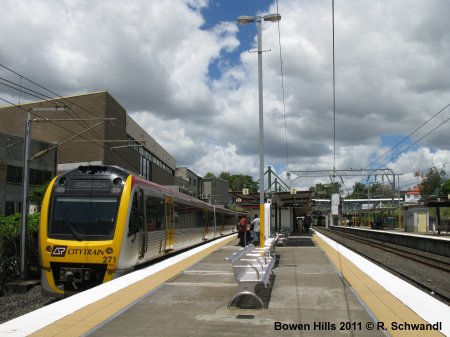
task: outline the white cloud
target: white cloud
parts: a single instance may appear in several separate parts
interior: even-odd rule
[[[258,99],[257,54],[246,51],[256,48],[256,25],[237,26],[234,22],[222,21],[205,30],[202,10],[213,5],[208,0],[100,1],[3,0],[0,18],[0,59],[2,63],[63,95],[108,90],[146,130],[176,158],[178,165],[187,166],[201,175],[208,171],[218,174],[222,171],[258,175]],[[351,1],[335,3],[336,105],[336,169],[366,168],[375,155],[387,150],[381,137],[408,134],[449,103],[450,43],[449,2],[443,0]],[[265,165],[282,166],[286,163],[286,138],[290,169],[331,169],[333,164],[332,37],[330,1],[279,0],[279,4],[286,112],[282,103],[278,25],[267,21],[262,24],[263,48],[272,50],[263,54],[265,149]],[[410,177],[414,170],[429,167],[434,163],[450,161],[447,123],[422,140],[414,147],[388,164],[397,173]],[[239,62],[232,58],[241,41],[236,38],[238,30],[254,36],[253,46],[242,45]],[[450,116],[449,108],[435,121],[413,136],[412,143]],[[214,62],[221,75],[213,77],[209,70]],[[1,97],[11,97],[8,89],[0,87]],[[274,2],[269,12],[277,11]],[[304,188],[309,182],[297,183]]]

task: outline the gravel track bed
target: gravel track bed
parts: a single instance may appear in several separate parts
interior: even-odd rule
[[[361,243],[339,235],[339,233],[324,229],[315,227],[314,229],[321,233],[342,244],[354,251],[370,259],[381,267],[419,288],[424,291],[430,294],[431,289],[447,298],[441,298],[439,295],[434,297],[450,306],[450,273],[440,270],[392,253],[384,251],[384,250]],[[438,255],[430,254],[435,257],[448,263],[450,259]],[[418,283],[426,287],[422,287],[408,279],[409,277]],[[410,249],[411,253],[416,250]],[[422,254],[424,252],[415,251]]]
[[[41,291],[40,286],[36,286],[24,294],[16,294],[0,296],[0,324],[30,312],[38,309],[55,301],[51,298],[41,296]]]

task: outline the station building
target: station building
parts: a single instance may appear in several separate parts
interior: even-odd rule
[[[180,191],[187,194],[199,199],[202,199],[203,193],[203,178],[197,175],[187,167],[177,167],[175,171],[175,183],[179,190]]]

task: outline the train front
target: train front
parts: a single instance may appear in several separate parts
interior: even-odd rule
[[[39,234],[39,242],[41,269],[41,285],[43,295],[57,297],[65,297],[103,283],[112,279],[117,267],[123,230],[118,220],[121,198],[128,173],[116,167],[100,166],[82,166],[55,178],[48,188],[43,201]]]

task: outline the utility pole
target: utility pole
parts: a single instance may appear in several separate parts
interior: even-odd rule
[[[28,205],[27,201],[28,197],[29,177],[29,161],[30,163],[29,155],[31,139],[31,112],[44,111],[58,111],[62,110],[65,111],[68,109],[65,107],[56,107],[54,108],[34,108],[27,113],[27,117],[25,125],[24,143],[23,160],[22,185],[21,223],[21,234],[20,257],[20,277],[22,280],[26,280],[26,249],[27,227]]]
[[[26,273],[26,242],[27,234],[28,200],[29,178],[29,165],[31,161],[44,155],[53,149],[77,137],[98,126],[108,120],[115,120],[116,118],[84,119],[76,119],[76,121],[95,120],[102,120],[102,121],[87,129],[47,149],[41,151],[37,153],[30,159],[31,127],[33,121],[38,122],[43,121],[47,122],[56,120],[50,119],[41,119],[31,120],[31,112],[54,111],[66,111],[67,107],[56,107],[54,108],[33,108],[27,115],[25,126],[23,162],[22,186],[21,229],[20,260],[20,276],[21,280],[25,280],[27,276]],[[56,121],[74,121],[74,119],[57,119]]]

